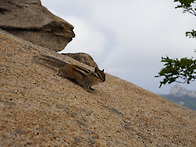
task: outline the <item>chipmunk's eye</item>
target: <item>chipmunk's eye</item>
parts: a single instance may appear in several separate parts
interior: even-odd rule
[[[102,72],[98,72],[97,74],[98,78],[100,78],[104,83],[105,79],[105,74]]]
[[[97,75],[99,77],[103,76],[98,72]]]

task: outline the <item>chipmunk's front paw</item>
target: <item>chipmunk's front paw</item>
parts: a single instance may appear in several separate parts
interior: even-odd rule
[[[89,87],[90,88],[85,88],[86,91],[90,93],[91,93],[95,90],[94,89]]]
[[[96,90],[90,87],[88,88],[92,91],[93,91]]]

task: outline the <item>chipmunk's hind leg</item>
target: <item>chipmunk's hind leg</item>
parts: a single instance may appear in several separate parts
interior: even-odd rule
[[[59,69],[57,75],[63,77],[64,77],[64,75],[62,71],[60,70]]]
[[[66,76],[68,74],[64,73],[61,69],[59,69],[57,75],[63,78],[70,79],[70,78]]]

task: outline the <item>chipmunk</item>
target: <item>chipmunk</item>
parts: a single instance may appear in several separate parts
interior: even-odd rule
[[[54,67],[58,67],[59,69],[58,75],[65,78],[69,79],[75,82],[84,88],[86,91],[91,92],[94,90],[94,89],[90,87],[92,86],[105,81],[106,77],[105,72],[104,74],[104,70],[105,69],[101,70],[97,67],[95,67],[94,71],[92,71],[81,66],[76,65],[67,63],[59,59],[47,55],[43,55],[43,54],[36,58],[40,61],[44,62],[44,64],[54,66]]]

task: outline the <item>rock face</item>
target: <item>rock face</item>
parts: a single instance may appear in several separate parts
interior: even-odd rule
[[[40,0],[1,0],[0,5],[0,28],[1,28],[23,39],[40,46],[45,47],[52,50],[59,51],[63,49],[72,39],[75,35],[73,31],[73,26],[64,20],[56,16],[49,12],[46,8],[42,6]]]
[[[92,68],[78,62],[67,56],[66,57],[55,52],[32,44],[23,40],[17,38],[0,30],[0,115],[0,146],[121,146],[183,146],[196,147],[196,112],[176,104],[170,102],[155,94],[145,90],[133,84],[108,74],[105,82],[94,87],[95,91],[91,93],[86,92],[83,88],[57,75],[57,72],[46,67],[33,62],[33,56],[40,54],[52,55],[68,62]]]
[[[196,98],[196,90],[194,91],[190,91],[178,84],[177,84],[173,86],[172,87],[170,90],[170,94],[172,95],[183,96],[187,96],[185,95]]]
[[[86,53],[62,53],[62,55],[66,55],[73,58],[74,59],[87,65],[94,67],[98,67],[98,65],[96,63],[90,55]]]

